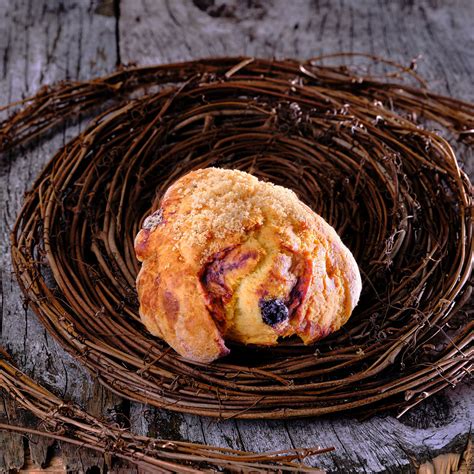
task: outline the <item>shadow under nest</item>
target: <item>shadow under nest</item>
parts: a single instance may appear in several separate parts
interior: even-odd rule
[[[224,418],[284,418],[319,415],[349,410],[367,413],[395,408],[401,413],[446,387],[455,385],[472,370],[473,336],[472,313],[462,306],[469,300],[472,251],[472,187],[447,140],[470,142],[474,123],[474,106],[401,81],[404,75],[417,79],[412,70],[400,68],[385,77],[363,76],[342,66],[322,66],[317,62],[275,61],[247,58],[222,58],[170,65],[130,68],[88,82],[60,84],[43,90],[0,126],[0,149],[7,150],[44,134],[69,117],[96,112],[88,127],[54,156],[26,197],[11,238],[14,269],[27,300],[49,332],[111,390],[128,398],[177,411]],[[174,180],[191,170],[211,166],[239,169],[294,190],[300,199],[334,226],[355,257],[362,273],[363,289],[360,303],[343,329],[309,347],[291,339],[272,349],[233,346],[231,356],[208,365],[185,361],[160,340],[149,335],[140,322],[134,281],[139,269],[132,244],[145,216],[158,208],[161,195]],[[422,121],[436,122],[443,134],[422,127]]]

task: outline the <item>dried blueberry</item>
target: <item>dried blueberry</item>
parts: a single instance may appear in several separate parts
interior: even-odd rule
[[[281,299],[271,299],[269,300],[261,300],[259,304],[262,316],[263,321],[267,324],[271,326],[278,324],[287,319],[289,314],[288,309]]]

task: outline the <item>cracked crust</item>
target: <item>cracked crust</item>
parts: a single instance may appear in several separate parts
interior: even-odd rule
[[[240,171],[209,168],[190,172],[173,184],[164,195],[160,209],[147,218],[135,241],[136,255],[143,264],[137,280],[141,319],[152,334],[162,338],[184,357],[201,362],[210,362],[229,353],[224,340],[232,340],[247,344],[276,345],[279,337],[298,335],[307,345],[340,328],[348,319],[359,298],[361,287],[360,273],[351,252],[346,248],[333,228],[303,203],[288,189],[261,181],[251,175]],[[287,308],[288,316],[274,325],[264,321],[261,312],[261,301],[276,300]]]

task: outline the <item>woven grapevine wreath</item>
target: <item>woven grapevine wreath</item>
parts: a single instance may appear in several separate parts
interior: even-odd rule
[[[317,61],[265,60],[250,58],[223,58],[159,66],[133,67],[87,82],[61,84],[43,90],[0,125],[0,142],[4,151],[43,135],[69,117],[93,113],[89,126],[53,157],[28,194],[11,236],[14,268],[27,300],[49,332],[108,388],[123,396],[169,410],[226,418],[286,418],[355,410],[371,412],[397,407],[400,414],[445,387],[455,385],[472,370],[473,338],[472,313],[463,306],[469,298],[472,251],[472,188],[447,141],[473,143],[474,105],[429,92],[422,84],[412,85],[401,78],[416,75],[409,69],[396,69],[383,77],[363,76],[342,66],[320,66]],[[138,317],[135,278],[139,269],[132,244],[145,216],[158,207],[161,194],[175,179],[191,170],[211,165],[248,171],[258,177],[293,189],[303,201],[333,225],[356,257],[364,281],[361,301],[344,329],[310,347],[289,339],[273,349],[234,346],[230,357],[208,365],[187,361],[145,330]],[[437,128],[437,132],[421,125],[423,121]]]

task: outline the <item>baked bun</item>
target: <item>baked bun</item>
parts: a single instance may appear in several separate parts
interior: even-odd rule
[[[160,208],[146,219],[135,241],[135,250],[138,258],[143,264],[137,279],[137,287],[142,321],[151,333],[163,339],[182,356],[195,361],[210,362],[229,353],[224,341],[229,340],[247,344],[271,346],[277,344],[279,338],[298,335],[307,345],[340,328],[348,319],[359,298],[361,290],[361,277],[356,262],[333,228],[296,197],[295,193],[283,187],[264,182],[245,172],[213,168],[192,171],[174,183],[163,196]]]

